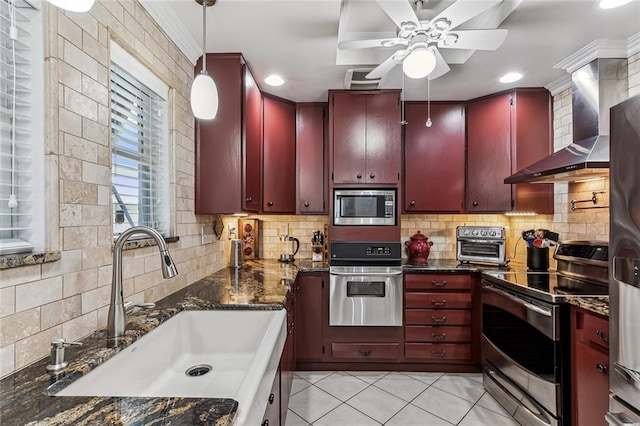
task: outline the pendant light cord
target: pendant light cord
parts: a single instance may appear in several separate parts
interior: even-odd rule
[[[206,20],[206,14],[207,0],[203,0],[202,2],[203,10],[203,60],[202,73],[206,74]]]

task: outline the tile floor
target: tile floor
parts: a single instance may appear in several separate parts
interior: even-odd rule
[[[367,426],[371,425],[408,426],[414,425],[427,426],[509,426],[518,424],[483,388],[481,374],[456,374],[409,372],[361,372],[323,371],[303,372],[295,372],[286,422],[286,426],[310,425],[317,426]]]

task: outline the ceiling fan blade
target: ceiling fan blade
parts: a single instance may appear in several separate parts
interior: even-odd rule
[[[419,25],[419,21],[410,3],[406,0],[376,0],[378,4],[387,15],[393,20],[397,27],[401,28],[404,23],[410,22],[416,25]]]
[[[342,50],[359,49],[382,47],[390,47],[398,45],[407,45],[408,43],[407,39],[395,38],[386,38],[382,39],[354,40],[342,41],[338,43],[338,48]]]
[[[436,58],[436,65],[434,70],[428,75],[428,79],[431,80],[435,79],[445,74],[450,71],[450,68],[446,61],[441,54],[438,49],[432,48],[434,54]]]
[[[397,64],[401,63],[403,58],[404,58],[402,54],[399,54],[399,52],[403,52],[405,50],[396,52],[379,65],[369,73],[366,76],[367,79],[377,79],[382,77],[394,68]]]
[[[448,39],[438,42],[438,47],[441,48],[462,49],[485,50],[495,50],[499,48],[505,40],[508,34],[508,29],[488,29],[486,30],[469,30],[451,31],[448,36],[449,38],[457,36],[457,38],[454,43],[449,44]]]
[[[457,0],[456,2],[436,16],[431,22],[434,22],[442,18],[447,20],[451,23],[449,28],[453,29],[472,18],[487,10],[500,2],[502,0]]]

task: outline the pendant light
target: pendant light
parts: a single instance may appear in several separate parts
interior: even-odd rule
[[[199,119],[214,119],[217,113],[219,101],[217,87],[212,77],[207,73],[206,68],[206,7],[214,5],[217,0],[194,0],[203,6],[203,44],[202,71],[197,75],[192,84],[190,96],[190,101],[192,110],[195,117]]]
[[[96,0],[47,0],[52,4],[62,9],[73,12],[88,12],[92,7]]]

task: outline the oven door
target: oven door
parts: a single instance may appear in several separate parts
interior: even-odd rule
[[[402,326],[402,310],[403,306],[402,291],[402,269],[398,267],[370,267],[330,266],[330,293],[329,320],[330,326]]]
[[[568,353],[560,339],[560,306],[531,299],[483,281],[482,294],[482,355],[485,371],[496,371],[489,377],[484,380],[501,384],[494,387],[494,391],[505,391],[506,395],[495,395],[498,400],[508,398],[524,401],[519,395],[506,391],[510,387],[528,395],[533,404],[527,404],[527,411],[535,413],[534,407],[539,407],[536,418],[541,419],[548,417],[549,421],[541,420],[543,424],[554,424],[562,413],[564,370],[568,368],[566,357]]]

